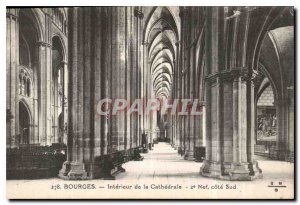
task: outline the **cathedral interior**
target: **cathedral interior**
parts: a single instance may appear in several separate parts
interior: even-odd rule
[[[266,163],[277,167],[286,162],[294,166],[294,120],[295,101],[294,80],[294,7],[132,7],[112,7],[20,8],[6,7],[6,131],[7,179],[57,178],[62,179],[117,179],[122,174],[127,173],[129,177],[141,163],[160,160],[158,165],[149,167],[155,171],[169,163],[161,161],[171,156],[198,169],[197,177],[229,180],[248,181],[268,175]],[[110,111],[105,115],[98,115],[97,106],[100,99],[125,99],[132,102],[136,99],[161,99],[171,101],[175,99],[191,99],[196,101],[200,111],[199,115],[162,114],[159,109],[148,115],[143,113],[127,114],[128,110],[112,115]],[[140,168],[141,172],[147,168]]]

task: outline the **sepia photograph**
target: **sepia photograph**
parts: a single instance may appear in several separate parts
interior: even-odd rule
[[[296,98],[295,85],[295,8],[290,6],[96,6],[12,6],[6,5],[6,51],[6,141],[6,167],[6,196],[8,200],[21,199],[231,199],[269,199],[294,200],[296,196],[295,157]]]

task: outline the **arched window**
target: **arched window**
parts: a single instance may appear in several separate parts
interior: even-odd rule
[[[264,83],[268,81],[266,77],[262,84],[265,84],[261,89],[260,93],[258,97],[256,109],[256,143],[255,148],[256,146],[255,152],[256,154],[267,153],[271,154],[272,151],[271,144],[273,147],[277,140],[277,113],[276,108],[274,105],[275,101],[273,88],[272,87],[270,83],[266,83]]]
[[[27,89],[27,96],[30,97],[31,93],[31,83],[29,77],[27,80],[27,87],[26,85]]]
[[[19,104],[19,136],[18,143],[25,144],[29,144],[30,140],[30,121],[31,121],[29,109],[28,111],[27,107],[24,102],[20,101]]]
[[[22,76],[20,73],[19,78],[19,94],[22,94],[23,89]]]
[[[21,92],[25,95],[27,95],[27,81],[24,75],[23,79],[23,83],[22,81],[23,87],[22,85],[23,91]]]
[[[19,61],[20,65],[27,66],[25,67],[30,67],[30,54],[28,46],[24,38],[22,37],[20,37],[19,48]]]

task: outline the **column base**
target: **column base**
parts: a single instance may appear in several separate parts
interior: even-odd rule
[[[189,150],[188,150],[185,152],[184,159],[190,161],[194,161],[195,160],[194,156],[194,152]]]
[[[201,168],[200,169],[200,174],[203,176],[207,177],[220,179],[232,181],[251,181],[257,178],[262,178],[262,172],[260,168],[258,166],[257,162],[253,165],[252,165],[248,163],[224,163],[222,164],[218,162],[211,161],[205,160]],[[249,170],[249,166],[253,169],[251,170],[250,168]]]
[[[85,167],[84,163],[78,162],[65,162],[62,169],[59,173],[59,177],[63,179],[70,180],[81,180],[88,179],[86,169],[85,171],[84,165]],[[66,175],[66,170],[67,172],[69,169],[69,171]]]

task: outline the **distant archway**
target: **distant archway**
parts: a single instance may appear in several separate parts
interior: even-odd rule
[[[19,104],[19,128],[20,138],[17,140],[19,140],[19,144],[30,144],[30,121],[31,123],[30,113],[27,107],[24,102],[20,101]]]
[[[264,78],[260,86],[259,90],[257,94],[256,109],[256,137],[255,154],[265,156],[272,158],[276,158],[273,155],[276,147],[277,137],[278,139],[277,130],[277,113],[276,106],[277,102],[275,97],[275,93],[272,86],[270,84],[268,78]]]
[[[274,93],[274,106],[276,109],[276,123],[277,127],[276,131],[277,139],[271,154],[272,158],[280,160],[293,161],[294,155],[294,129],[289,128],[289,124],[293,124],[294,119],[293,115],[294,99],[294,81],[292,80],[294,75],[294,53],[293,49],[294,45],[294,26],[286,26],[284,27],[280,27],[269,31],[265,38],[261,47],[259,64],[259,68],[263,74],[268,80],[271,87]],[[261,89],[257,89],[257,99],[267,86],[267,84],[261,84]]]
[[[52,88],[52,105],[53,109],[52,114],[52,120],[53,125],[52,136],[54,137],[54,141],[55,143],[60,142],[62,142],[62,137],[63,133],[61,130],[61,123],[63,124],[64,115],[59,116],[59,113],[63,113],[64,108],[63,104],[64,104],[65,93],[64,92],[64,84],[66,83],[64,79],[64,71],[65,53],[63,44],[62,39],[58,36],[54,36],[52,39],[52,80],[51,84]]]

